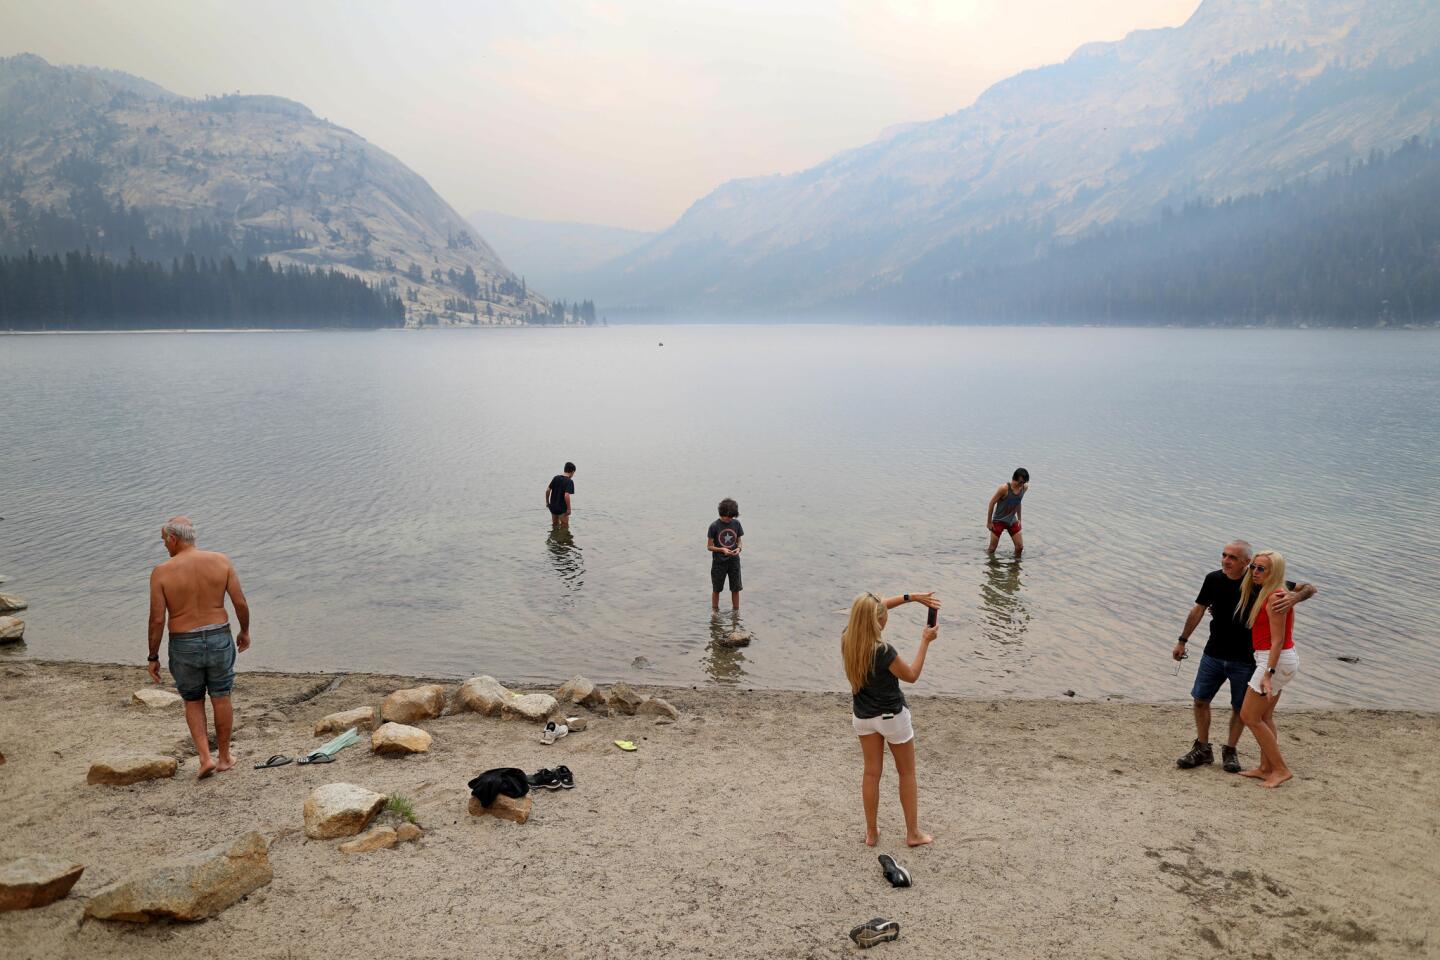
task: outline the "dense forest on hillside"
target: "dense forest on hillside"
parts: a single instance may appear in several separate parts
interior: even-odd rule
[[[266,260],[247,259],[242,266],[229,257],[215,260],[189,254],[166,265],[134,255],[121,263],[88,251],[53,255],[0,256],[0,329],[30,330],[172,329],[200,327],[345,327],[368,328],[404,325],[406,308],[391,289],[377,289],[359,279],[333,270],[312,270],[302,267],[274,267]]]
[[[1045,227],[1009,226],[973,235],[932,253],[898,282],[868,290],[857,306],[929,319],[968,322],[1059,322],[1221,324],[1296,323],[1371,326],[1440,321],[1440,145],[1411,140],[1390,154],[1376,152],[1323,179],[1298,182],[1260,194],[1189,203],[1147,224],[1112,224],[1067,244],[1048,241]]]

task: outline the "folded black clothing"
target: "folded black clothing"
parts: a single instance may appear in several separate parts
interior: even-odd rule
[[[517,768],[493,768],[482,773],[467,783],[473,795],[484,806],[489,807],[500,793],[514,798],[524,797],[530,790],[524,771]]]

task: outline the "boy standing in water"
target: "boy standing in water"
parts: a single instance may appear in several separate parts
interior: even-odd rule
[[[552,516],[552,528],[563,526],[567,527],[570,514],[570,500],[575,490],[573,479],[576,469],[575,463],[566,461],[563,473],[554,477],[545,490],[545,502]]]
[[[739,521],[738,505],[734,499],[727,498],[718,503],[719,518],[710,525],[707,535],[707,550],[712,554],[712,611],[718,611],[720,594],[728,577],[733,609],[739,611],[742,586],[740,560],[744,531]]]
[[[1022,467],[1015,470],[1009,482],[1000,486],[987,503],[986,525],[990,535],[987,553],[993,555],[997,547],[1001,533],[1009,531],[1017,558],[1023,553],[1023,539],[1021,535],[1021,502],[1028,488],[1029,471]]]

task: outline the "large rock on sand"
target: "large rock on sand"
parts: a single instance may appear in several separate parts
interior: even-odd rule
[[[23,640],[25,625],[24,621],[14,617],[6,616],[0,616],[0,642],[13,642]]]
[[[501,716],[506,719],[522,719],[532,721],[544,721],[559,708],[555,698],[548,694],[538,693],[536,694],[513,694],[501,705]]]
[[[304,803],[304,819],[306,836],[313,839],[328,839],[359,835],[387,802],[387,796],[352,784],[344,783],[332,783],[315,788]]]
[[[265,839],[259,833],[250,832],[234,841],[177,860],[152,874],[112,884],[94,895],[85,908],[86,917],[137,922],[161,919],[192,921],[214,917],[249,893],[273,880]]]
[[[354,839],[341,843],[338,848],[341,853],[348,854],[364,853],[394,847],[399,841],[396,829],[388,826],[380,826],[372,829],[365,834]]]
[[[662,698],[650,697],[640,704],[636,711],[637,715],[647,715],[674,720],[678,720],[680,716],[679,710]]]
[[[144,781],[174,777],[178,764],[174,758],[166,756],[121,755],[108,757],[92,762],[87,777],[87,784],[128,785]]]
[[[358,730],[370,730],[374,728],[375,714],[375,707],[360,707],[351,710],[328,715],[317,723],[314,732],[317,737],[329,733],[342,733],[352,727]]]
[[[135,692],[132,697],[132,704],[145,707],[149,709],[162,709],[174,707],[183,704],[183,700],[177,692],[158,688],[146,688]]]
[[[371,744],[373,753],[380,754],[398,755],[427,752],[432,742],[432,735],[420,728],[387,721],[372,734]]]
[[[402,724],[413,724],[423,720],[439,717],[444,710],[445,702],[445,688],[437,683],[413,688],[398,690],[385,697],[381,707],[381,718],[385,721],[391,721]]]
[[[611,708],[621,713],[629,715],[634,715],[640,705],[644,702],[645,698],[631,688],[629,684],[622,682],[613,684],[609,692],[608,701]]]
[[[457,692],[457,701],[463,709],[489,716],[499,715],[503,704],[514,694],[492,677],[485,675],[472,678],[463,683]]]
[[[0,593],[0,613],[5,613],[27,609],[28,605],[26,601],[16,596]]]
[[[559,703],[573,702],[587,707],[596,708],[605,706],[607,702],[606,694],[593,683],[582,676],[577,675],[557,689],[554,696]]]
[[[478,799],[472,795],[468,802],[468,812],[473,816],[492,816],[520,824],[527,822],[533,806],[532,798],[528,795],[517,799],[500,794],[489,807],[483,806]]]
[[[34,854],[0,865],[0,912],[43,907],[65,897],[83,872],[85,866],[60,858]]]

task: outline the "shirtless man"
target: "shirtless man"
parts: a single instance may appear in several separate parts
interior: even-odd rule
[[[169,628],[169,669],[184,701],[186,721],[200,761],[199,780],[234,767],[230,749],[233,714],[231,700],[236,652],[250,648],[249,609],[233,564],[224,554],[196,549],[194,526],[188,517],[174,517],[160,529],[170,559],[156,566],[151,574],[148,637],[148,672],[154,681],[160,683],[159,649],[168,614]],[[210,754],[204,699],[208,691],[213,707],[218,761]],[[238,638],[232,639],[224,599],[228,593],[240,627]]]

